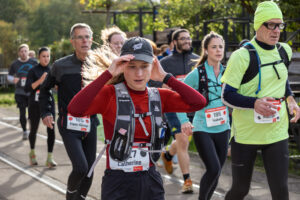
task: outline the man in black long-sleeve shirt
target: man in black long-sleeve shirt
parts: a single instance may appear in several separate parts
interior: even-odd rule
[[[75,50],[74,54],[64,57],[54,62],[53,66],[46,79],[41,87],[40,96],[40,105],[43,122],[47,127],[53,128],[53,118],[51,114],[51,106],[48,100],[50,95],[49,90],[56,85],[58,86],[58,106],[59,116],[57,122],[58,128],[63,140],[66,150],[71,161],[73,169],[68,179],[66,200],[75,199],[85,199],[86,196],[92,183],[92,176],[90,179],[86,176],[95,159],[96,151],[96,142],[97,140],[96,131],[99,121],[96,116],[87,116],[80,118],[71,116],[67,111],[67,107],[70,101],[82,88],[82,78],[81,73],[82,65],[92,44],[92,29],[86,24],[80,23],[72,26],[70,33],[72,46]]]

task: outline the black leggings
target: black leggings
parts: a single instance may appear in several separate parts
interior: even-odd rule
[[[19,115],[20,113],[19,117],[21,126],[24,132],[27,130],[26,126],[27,122],[26,115],[26,107],[19,107]]]
[[[271,144],[265,145],[251,145],[236,143],[233,138],[231,145],[232,167],[232,187],[226,195],[225,200],[241,200],[248,194],[249,190],[255,161],[258,150],[261,150],[264,165],[271,194],[273,200],[289,200],[288,187],[287,181],[288,179],[288,166],[289,162],[288,139]]]
[[[200,182],[199,196],[199,200],[209,200],[213,194],[214,191],[218,183],[219,175],[220,177],[222,167],[226,159],[228,146],[229,136],[230,130],[225,131],[220,133],[194,132],[193,136],[196,147],[199,154],[206,167],[206,171],[202,178]]]
[[[15,94],[15,100],[17,104],[17,106],[19,109],[19,118],[22,128],[24,132],[27,130],[26,125],[27,121],[26,116],[26,107],[28,107],[28,96],[25,95]]]
[[[64,143],[65,148],[70,159],[72,163],[72,171],[69,176],[67,186],[67,200],[71,200],[83,199],[83,197],[86,197],[92,183],[93,176],[90,178],[87,177],[87,174],[95,159],[96,155],[96,145],[97,141],[96,128],[96,123],[92,123],[91,130],[85,137],[85,133],[83,132],[69,130],[61,126],[61,118],[59,118],[57,124]]]
[[[30,132],[29,136],[30,148],[33,149],[35,148],[36,136],[39,125],[40,119],[40,112],[39,105],[36,103],[32,103],[34,104],[29,104],[28,110],[29,114],[30,126]],[[53,152],[54,143],[55,139],[55,134],[54,129],[55,128],[51,129],[47,127],[47,136],[48,134],[47,140],[48,152]],[[52,114],[55,119],[54,111]]]

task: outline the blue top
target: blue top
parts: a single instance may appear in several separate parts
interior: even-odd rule
[[[222,86],[221,85],[221,78],[224,70],[224,66],[220,65],[220,72],[217,78],[214,73],[213,66],[209,66],[207,62],[204,63],[206,71],[208,80],[209,98],[209,104],[201,110],[196,112],[193,121],[193,125],[194,127],[193,132],[199,131],[203,132],[212,133],[218,133],[230,129],[229,121],[228,108],[226,107],[227,120],[224,124],[211,127],[207,127],[205,115],[205,110],[208,109],[220,107],[224,106],[221,99]],[[199,91],[199,73],[197,68],[196,68],[188,74],[184,80],[186,84]],[[189,121],[187,117],[186,113],[176,113],[179,119],[181,124],[185,123]]]

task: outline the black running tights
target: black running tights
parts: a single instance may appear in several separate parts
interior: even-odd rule
[[[219,175],[220,177],[222,167],[226,159],[228,146],[229,136],[230,130],[225,131],[220,133],[194,132],[193,136],[196,147],[199,154],[206,167],[206,171],[201,180],[200,183],[199,200],[209,200],[212,196],[215,189],[218,183]]]
[[[242,200],[248,194],[250,186],[253,170],[255,160],[257,155],[257,151],[261,149],[262,156],[267,178],[271,193],[272,200],[289,200],[288,187],[287,181],[288,179],[288,166],[289,160],[288,143],[288,139],[284,140],[274,143],[266,145],[251,145],[236,143],[233,138],[231,145],[232,165],[232,187],[226,195],[225,200]]]
[[[21,126],[24,132],[27,130],[26,125],[27,121],[26,116],[26,107],[19,107],[19,112],[20,110],[19,115],[20,113],[19,117]]]
[[[29,136],[30,148],[33,149],[35,148],[36,136],[39,125],[40,119],[40,114],[39,105],[37,104],[30,105],[32,104],[30,104],[28,109],[29,113],[30,127],[30,132]],[[55,128],[51,129],[47,127],[47,133],[48,135],[47,140],[48,152],[53,152],[54,143],[55,139],[55,134],[54,129]]]
[[[87,135],[83,132],[69,130],[61,126],[61,120],[59,117],[58,124],[59,131],[61,135],[68,155],[72,163],[72,170],[69,176],[67,186],[67,200],[71,200],[83,199],[87,194],[89,190],[92,183],[92,176],[88,179],[87,174],[95,159],[96,155],[96,141],[97,143],[96,127],[95,123],[91,123],[91,131]]]

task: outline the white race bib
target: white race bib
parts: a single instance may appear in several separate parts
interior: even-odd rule
[[[277,112],[273,115],[269,116],[264,116],[258,113],[254,110],[254,119],[255,123],[274,123],[280,121],[280,117],[279,112],[281,108],[281,104],[280,100],[275,100],[271,101],[267,101],[269,102],[276,106],[277,106],[277,110],[273,109]]]
[[[37,101],[38,103],[39,99],[40,90],[36,90],[35,97],[35,101]]]
[[[227,121],[227,115],[226,106],[221,106],[223,107],[220,107],[208,109],[205,110],[205,115],[207,127],[211,127],[221,125],[226,123]]]
[[[87,132],[90,132],[91,123],[90,122],[90,118],[89,116],[79,117],[75,117],[69,114],[67,116],[67,129],[72,130]]]
[[[26,77],[21,77],[21,81],[20,79],[21,83],[21,87],[24,87],[26,83]]]
[[[141,151],[137,146],[133,146],[132,149],[130,157],[125,161],[119,162],[118,162],[114,160],[109,156],[109,160],[110,168],[114,170],[122,170],[125,172],[129,172],[146,171],[148,170],[150,166],[150,162],[149,153],[147,152]],[[148,150],[148,147],[144,147],[140,149],[147,150]]]
[[[177,80],[182,81],[182,83],[187,75],[178,75],[176,76],[175,76]]]

